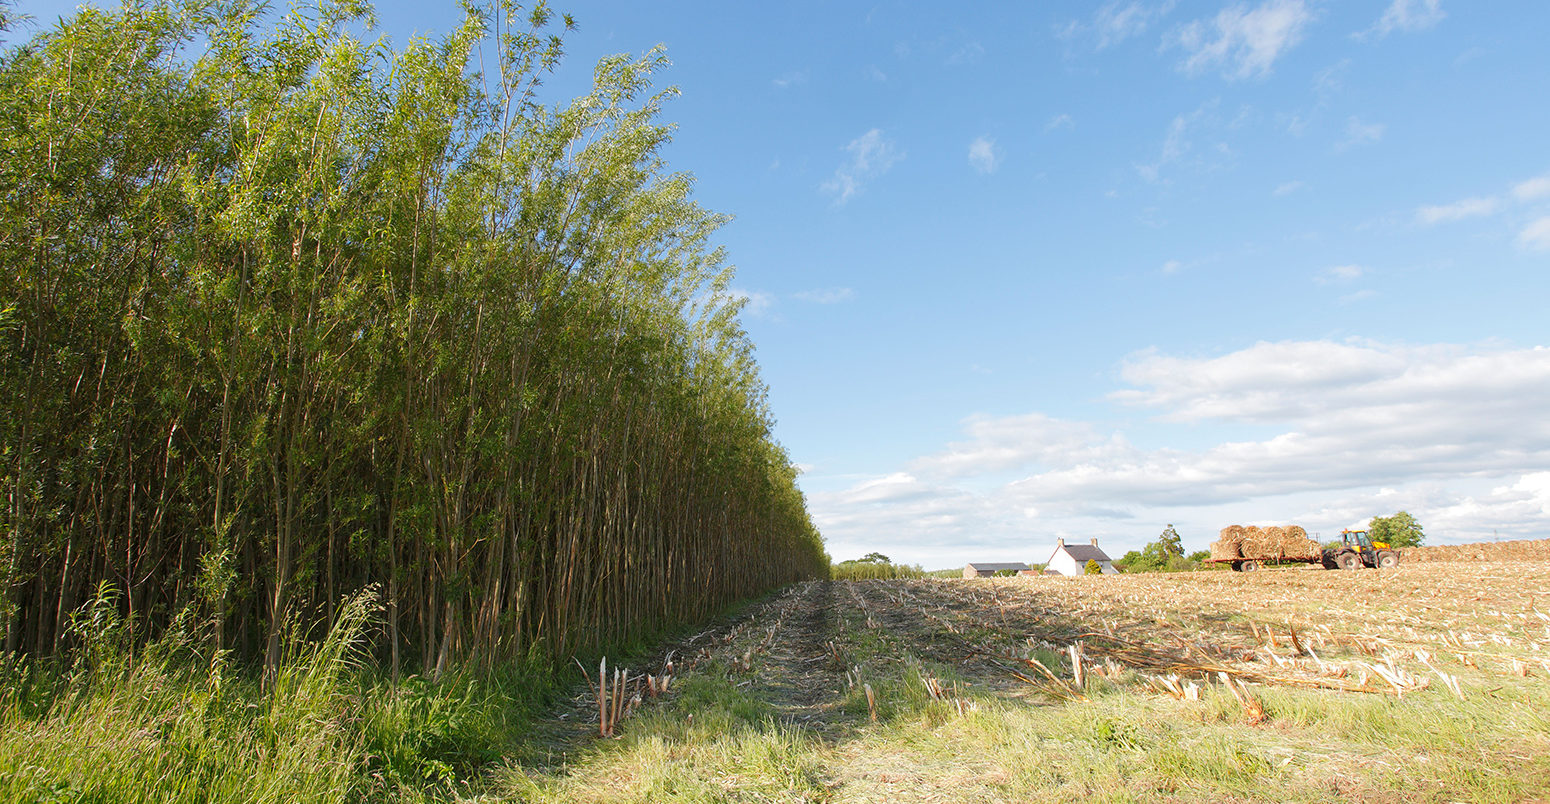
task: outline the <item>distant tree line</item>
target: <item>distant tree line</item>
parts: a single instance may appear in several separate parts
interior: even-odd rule
[[[5,650],[45,654],[61,649],[70,613],[105,586],[117,590],[125,620],[143,641],[184,610],[200,615],[218,647],[275,665],[285,626],[329,619],[340,596],[376,583],[384,601],[383,657],[440,671],[450,662],[496,663],[559,657],[700,616],[730,601],[829,569],[785,451],[773,441],[765,392],[728,283],[732,272],[709,238],[725,220],[691,201],[692,177],[669,170],[661,154],[672,128],[659,118],[670,92],[652,87],[664,55],[604,58],[590,92],[558,107],[539,102],[539,85],[558,63],[569,19],[506,0],[470,9],[457,31],[397,48],[353,36],[370,10],[353,0],[301,5],[271,23],[255,0],[152,0],[113,13],[85,8],[59,26],[0,50],[0,622]]]
[[[1182,545],[1182,539],[1172,524],[1168,524],[1158,538],[1138,551],[1133,549],[1114,562],[1117,569],[1127,573],[1150,572],[1177,572],[1216,568],[1207,562],[1209,551],[1199,551],[1186,555]]]
[[[831,578],[835,580],[871,580],[926,577],[927,573],[918,565],[895,564],[889,557],[881,553],[873,552],[861,558],[835,563],[831,566]]]

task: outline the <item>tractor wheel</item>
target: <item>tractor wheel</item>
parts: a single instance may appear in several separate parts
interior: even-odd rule
[[[1328,570],[1334,570],[1340,568],[1334,557],[1329,551],[1325,551],[1322,556],[1321,562],[1323,567]]]
[[[1380,551],[1377,556],[1377,567],[1386,569],[1396,567],[1399,562],[1399,558],[1398,554],[1391,551]]]
[[[1257,571],[1260,567],[1259,562],[1251,560],[1244,560],[1241,565],[1241,571],[1246,572],[1250,572]]]
[[[1235,572],[1243,571],[1243,562],[1239,561],[1232,561],[1230,565],[1231,570]]]
[[[1362,562],[1355,552],[1343,552],[1335,556],[1335,562],[1340,569],[1349,570],[1355,570],[1362,568]]]

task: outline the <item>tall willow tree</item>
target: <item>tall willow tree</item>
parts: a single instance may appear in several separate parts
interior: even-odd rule
[[[556,658],[697,617],[730,601],[824,571],[828,564],[785,452],[773,441],[764,390],[727,286],[731,270],[710,240],[724,220],[693,202],[691,178],[665,165],[661,52],[602,60],[589,93],[559,106],[539,102],[539,84],[558,64],[569,19],[509,2],[471,9],[458,31],[398,48],[354,36],[370,10],[351,1],[299,7],[271,23],[259,3],[186,0],[82,11],[56,28],[0,52],[0,555],[0,619],[6,650],[46,654],[66,647],[68,615],[105,583],[116,590],[138,638],[149,638],[179,611],[197,611],[217,646],[275,665],[288,624],[323,621],[343,594],[378,583],[387,602],[383,656],[440,672],[453,662],[505,663]]]

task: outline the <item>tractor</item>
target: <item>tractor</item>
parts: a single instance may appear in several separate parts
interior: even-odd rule
[[[1357,569],[1363,566],[1378,568],[1393,568],[1399,563],[1399,553],[1391,548],[1389,543],[1372,541],[1367,531],[1343,530],[1342,535],[1342,545],[1326,548],[1322,552],[1322,564],[1327,569]]]

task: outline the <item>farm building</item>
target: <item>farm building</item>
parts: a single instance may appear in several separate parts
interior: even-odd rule
[[[1014,572],[1019,575],[1031,575],[1036,574],[1028,565],[1020,562],[1000,563],[974,562],[965,565],[962,578],[992,577],[1002,572]]]
[[[1111,558],[1099,548],[1095,536],[1089,545],[1066,545],[1064,538],[1058,539],[1056,549],[1046,565],[1045,574],[1059,574],[1069,576],[1075,576],[1083,574],[1088,561],[1096,561],[1104,574],[1117,574],[1118,570],[1114,567]]]

